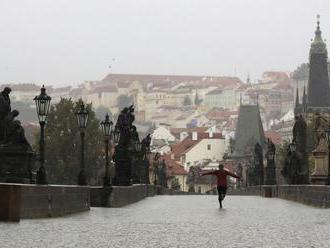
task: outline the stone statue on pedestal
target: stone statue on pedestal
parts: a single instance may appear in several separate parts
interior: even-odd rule
[[[158,185],[162,186],[162,187],[166,188],[168,187],[167,182],[167,170],[165,160],[163,159],[160,164],[158,172]]]
[[[265,184],[268,185],[275,185],[276,183],[276,175],[275,160],[276,148],[273,142],[268,138],[267,143],[267,151],[265,156],[267,160],[267,163],[265,177]]]
[[[287,156],[285,164],[282,173],[284,177],[289,184],[309,184],[309,169],[308,165],[307,142],[307,125],[302,115],[295,117],[295,123],[293,129],[293,140],[287,151]],[[293,151],[292,148],[294,145],[295,149]]]
[[[125,107],[121,112],[118,117],[116,125],[115,130],[119,132],[120,136],[118,144],[115,148],[115,151],[113,157],[115,164],[116,173],[113,182],[114,185],[127,186],[132,184],[132,166],[135,149],[134,144],[139,141],[139,137],[136,128],[133,124],[135,118],[134,115],[134,108],[132,104],[129,108]]]
[[[11,91],[12,90],[8,87],[6,87],[0,94],[0,142],[4,142],[3,141],[5,137],[6,121],[6,119],[8,115],[11,111],[11,104],[9,95]]]
[[[328,181],[329,146],[327,138],[327,133],[330,126],[328,121],[321,114],[317,113],[315,114],[314,131],[316,135],[315,144],[315,150],[313,150],[313,154],[315,162],[314,170],[311,174],[311,182],[314,184],[326,184]]]
[[[30,145],[25,136],[25,133],[20,121],[15,119],[20,113],[16,110],[11,110],[11,104],[9,95],[12,90],[7,86],[0,94],[0,165],[0,181],[20,183],[28,183],[32,182],[32,168],[35,155]]]

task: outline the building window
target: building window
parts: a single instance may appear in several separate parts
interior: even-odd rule
[[[211,144],[208,144],[207,146],[207,150],[211,150]]]
[[[185,164],[186,162],[186,158],[185,154],[182,154],[182,164]]]

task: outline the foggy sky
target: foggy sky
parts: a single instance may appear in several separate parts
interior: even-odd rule
[[[56,85],[77,84],[85,80],[101,80],[108,72],[121,73],[199,75],[237,75],[244,81],[249,72],[253,81],[258,78],[264,70],[293,70],[299,64],[308,60],[310,40],[314,35],[317,14],[321,14],[321,28],[324,39],[330,37],[330,0],[186,0],[23,0],[0,0],[0,83],[43,83]]]

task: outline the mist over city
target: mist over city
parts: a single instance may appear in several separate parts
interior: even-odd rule
[[[245,247],[330,247],[330,65],[327,39],[330,35],[330,2],[325,0],[97,0],[57,0],[1,0],[0,8],[0,246],[5,248],[56,247],[126,247],[130,248],[181,247]]]
[[[60,0],[55,2],[50,0],[18,1],[5,1],[0,2],[0,27],[1,31],[0,66],[0,83],[43,83],[57,86],[76,85],[86,80],[100,80],[109,73],[179,75],[222,76],[238,76],[243,80],[250,74],[252,82],[257,82],[264,71],[293,71],[300,63],[307,62],[308,58],[307,50],[313,37],[312,31],[315,27],[315,16],[321,14],[323,23],[328,23],[330,18],[327,14],[330,2],[322,0],[265,1],[241,0],[229,1],[171,0],[167,1],[157,0],[153,1],[147,0],[124,0],[70,1]],[[323,25],[324,38],[328,38],[330,29],[327,25]]]

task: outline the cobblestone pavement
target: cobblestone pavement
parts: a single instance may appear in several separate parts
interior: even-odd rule
[[[123,208],[113,209],[92,208],[91,211],[66,217],[49,219],[23,220],[19,224],[5,223],[0,223],[0,248],[51,247],[116,247],[120,248],[141,247],[185,247],[189,248],[200,247],[313,247],[330,247],[330,209],[319,209],[292,202],[274,198],[270,199],[253,196],[227,196],[224,202],[224,209],[218,209],[216,196],[156,196]]]

